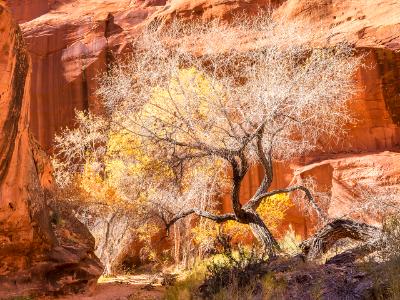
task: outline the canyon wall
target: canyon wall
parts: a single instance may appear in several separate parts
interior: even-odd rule
[[[288,0],[275,12],[276,16],[306,21],[322,28],[330,29],[330,35],[325,43],[346,40],[353,44],[359,53],[364,56],[363,66],[357,72],[357,86],[354,87],[356,94],[349,104],[356,122],[348,128],[348,136],[336,147],[322,147],[323,151],[316,153],[291,166],[291,174],[295,175],[295,179],[311,176],[317,180],[320,191],[324,191],[330,196],[330,200],[324,206],[330,217],[340,217],[348,215],[361,206],[363,200],[359,190],[368,187],[380,191],[397,191],[400,186],[399,150],[400,146],[400,39],[400,2],[385,0],[373,1],[359,0],[353,1],[297,0]],[[309,219],[304,219],[297,226],[299,232],[308,235],[312,226]],[[375,223],[379,220],[366,214],[353,215],[363,221]],[[290,213],[296,217],[298,213],[294,210]]]
[[[345,39],[354,44],[360,54],[364,55],[364,66],[357,71],[358,85],[353,88],[358,92],[350,104],[357,122],[348,128],[349,134],[339,145],[332,147],[325,146],[323,150],[288,164],[276,166],[275,186],[285,186],[296,178],[312,175],[317,178],[325,191],[331,194],[332,198],[325,208],[332,217],[345,214],[358,197],[354,191],[358,182],[374,186],[398,186],[400,171],[398,167],[400,141],[400,2],[395,0],[227,0],[149,0],[143,1],[116,0],[100,1],[96,0],[16,1],[8,0],[9,4],[20,23],[32,62],[31,84],[27,91],[31,100],[30,117],[30,127],[41,146],[51,153],[53,136],[63,127],[73,125],[74,109],[89,109],[101,112],[101,104],[95,93],[98,75],[106,70],[115,57],[130,51],[130,44],[145,25],[154,20],[167,20],[178,17],[190,20],[194,19],[231,18],[232,14],[244,11],[251,15],[263,9],[273,9],[273,17],[307,21],[316,30],[330,30],[331,35],[320,43],[328,43]],[[307,236],[314,226],[295,207],[289,211],[283,230],[291,224],[300,235]],[[245,201],[256,188],[262,176],[262,170],[254,168],[246,178],[242,197]],[[31,1],[38,9],[26,10],[27,5]],[[224,203],[224,208],[229,210],[229,203]]]
[[[38,17],[43,14],[47,13],[50,9],[55,0],[44,0],[46,1],[40,0],[7,0],[8,6],[12,11],[14,19],[19,23],[26,22]]]
[[[46,202],[48,197],[46,191],[52,184],[51,169],[45,155],[40,149],[29,131],[29,104],[31,69],[29,57],[19,28],[14,22],[5,2],[0,0],[0,102],[2,107],[0,111],[0,285],[0,298],[27,294],[47,292],[55,294],[71,290],[79,290],[96,281],[102,270],[100,263],[93,253],[94,243],[93,237],[80,222],[64,213],[49,208]],[[57,214],[57,223],[53,218]]]

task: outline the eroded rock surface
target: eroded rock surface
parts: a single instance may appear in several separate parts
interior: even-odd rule
[[[41,0],[7,0],[6,2],[13,13],[14,19],[18,22],[26,22],[38,17],[43,14],[47,13],[56,0],[45,0],[47,1]]]
[[[31,72],[29,57],[19,28],[14,22],[5,2],[0,0],[0,102],[2,107],[0,111],[0,257],[0,298],[7,296],[47,292],[56,294],[72,290],[79,290],[96,281],[102,270],[100,263],[93,253],[94,239],[82,224],[72,217],[58,213],[57,223],[50,216],[51,212],[46,203],[46,189],[51,183],[48,162],[29,133],[29,97]]]
[[[94,111],[101,111],[101,105],[96,96],[97,82],[96,77],[106,71],[115,56],[128,51],[133,40],[139,33],[146,19],[159,8],[163,1],[133,1],[125,0],[103,1],[93,1],[79,0],[73,1],[57,2],[52,10],[36,19],[21,24],[32,60],[32,83],[30,91],[31,101],[31,128],[37,138],[44,149],[50,150],[55,133],[62,127],[73,125],[75,109],[81,110],[90,109]]]

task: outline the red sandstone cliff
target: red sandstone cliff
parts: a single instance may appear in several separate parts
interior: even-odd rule
[[[14,19],[19,23],[26,22],[38,17],[43,14],[47,13],[50,9],[55,0],[45,0],[47,1],[39,0],[7,0],[8,5],[13,13]]]
[[[331,218],[343,216],[361,204],[357,190],[362,185],[373,187],[398,188],[400,184],[400,167],[398,163],[400,156],[400,94],[400,2],[387,0],[369,1],[288,0],[275,12],[275,16],[284,16],[290,19],[304,19],[312,24],[333,30],[327,42],[338,41],[345,39],[354,44],[360,53],[365,54],[364,65],[357,73],[358,86],[353,87],[358,91],[350,105],[357,123],[349,128],[349,133],[344,142],[333,149],[327,148],[324,152],[306,158],[292,167],[291,174],[295,173],[297,177],[313,176],[319,184],[320,188],[330,194],[332,199],[325,206]],[[310,226],[304,218],[303,225],[298,224],[299,232],[302,226],[306,236],[309,232]],[[367,216],[361,216],[365,221],[374,222]],[[291,213],[294,217],[298,216],[295,211]]]
[[[52,222],[50,215],[56,211],[51,212],[46,203],[45,189],[51,182],[50,168],[43,154],[29,133],[29,101],[31,70],[29,57],[19,28],[13,21],[4,1],[0,1],[0,102],[2,106],[0,113],[0,259],[0,297],[30,293],[40,293],[45,291],[57,293],[63,291],[83,288],[89,283],[94,282],[103,270],[93,253],[94,241],[90,234],[77,220],[57,212],[60,222]]]
[[[342,214],[354,198],[350,193],[345,193],[345,185],[337,182],[356,182],[362,174],[374,174],[381,169],[383,176],[368,176],[369,184],[388,185],[399,185],[399,171],[396,162],[399,158],[400,132],[400,2],[395,0],[366,1],[362,0],[245,0],[179,0],[163,1],[149,0],[145,1],[113,0],[106,1],[90,0],[60,0],[50,4],[47,0],[33,1],[42,8],[27,14],[24,9],[23,1],[10,1],[15,13],[22,22],[21,26],[32,60],[32,82],[29,92],[31,99],[31,128],[43,147],[50,150],[54,133],[62,127],[71,124],[75,108],[100,110],[101,106],[94,93],[96,86],[96,75],[106,70],[113,56],[129,50],[129,45],[148,20],[156,18],[166,20],[175,16],[188,19],[197,18],[207,19],[216,17],[229,18],[235,12],[244,11],[254,14],[261,8],[273,7],[275,17],[285,16],[291,19],[304,19],[317,28],[332,28],[330,42],[344,38],[354,43],[360,52],[364,53],[366,66],[358,71],[359,85],[354,87],[358,92],[351,104],[357,123],[349,129],[349,135],[341,145],[305,158],[301,161],[291,165],[277,166],[276,185],[284,185],[292,180],[295,169],[305,166],[297,172],[300,177],[302,171],[312,174],[321,180],[333,197],[327,208],[332,215]],[[288,220],[303,234],[307,234],[310,228],[306,221],[293,209]],[[258,182],[261,175],[258,170],[253,170],[242,193],[245,198]]]

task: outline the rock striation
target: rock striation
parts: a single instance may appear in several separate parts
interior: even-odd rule
[[[12,10],[15,20],[20,23],[29,21],[40,16],[41,15],[47,13],[50,9],[50,7],[54,4],[55,0],[49,0],[45,1],[41,0],[7,0],[8,6]]]
[[[55,133],[62,127],[73,125],[75,109],[82,110],[89,109],[93,111],[101,111],[101,105],[96,96],[97,82],[96,77],[106,71],[115,56],[128,51],[130,45],[144,25],[144,21],[161,6],[153,6],[166,1],[131,1],[127,0],[101,1],[89,1],[79,0],[73,1],[57,2],[55,8],[43,15],[31,21],[21,24],[32,61],[32,82],[30,91],[31,103],[31,128],[41,145],[45,150],[50,150]]]
[[[0,271],[0,298],[46,292],[55,294],[83,289],[89,284],[95,282],[102,272],[101,264],[93,254],[94,239],[80,222],[64,213],[49,208],[46,202],[47,196],[46,190],[52,184],[51,170],[45,155],[29,132],[29,101],[31,70],[29,55],[26,50],[21,31],[13,20],[6,3],[0,0],[0,101],[2,108],[0,112]]]

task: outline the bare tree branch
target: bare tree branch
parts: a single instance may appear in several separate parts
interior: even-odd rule
[[[306,196],[311,205],[316,212],[319,218],[320,218],[324,221],[325,221],[329,218],[327,216],[318,205],[316,202],[309,189],[308,190],[305,186],[299,185],[295,186],[294,186],[282,189],[278,189],[270,192],[263,193],[252,199],[244,206],[244,209],[254,208],[256,206],[264,199],[278,194],[285,194],[299,190],[304,192]]]
[[[220,215],[216,215],[206,211],[194,208],[180,213],[174,216],[171,220],[167,221],[164,218],[163,221],[165,222],[166,230],[168,231],[171,226],[181,219],[182,219],[192,214],[195,214],[201,217],[209,219],[218,223],[226,222],[227,221],[232,220],[236,221],[236,217],[233,213]]]
[[[310,28],[303,24],[286,21],[278,24],[264,15],[250,20],[241,19],[225,26],[217,22],[194,24],[175,23],[164,30],[150,29],[144,32],[135,46],[135,54],[131,59],[114,66],[101,78],[98,93],[103,99],[111,121],[105,122],[92,116],[82,117],[76,129],[65,131],[57,141],[58,156],[56,172],[60,183],[64,179],[72,180],[89,168],[114,188],[116,196],[136,204],[145,216],[162,210],[161,218],[168,228],[178,220],[193,214],[219,222],[232,219],[250,226],[254,234],[273,253],[276,242],[270,231],[258,214],[256,209],[265,198],[278,194],[299,191],[305,193],[307,199],[322,220],[328,219],[314,199],[309,189],[301,185],[270,191],[274,175],[273,165],[274,161],[288,161],[316,150],[324,139],[338,139],[351,119],[347,101],[354,92],[354,72],[359,63],[359,58],[353,56],[353,49],[347,44],[333,45],[329,48],[311,48]],[[243,180],[251,165],[262,164],[265,175],[256,192],[247,204],[241,205],[240,193]],[[225,192],[230,187],[233,213],[218,216],[207,212],[215,203],[215,198]],[[244,41],[251,35],[256,41],[250,50]],[[229,168],[233,169],[231,178],[226,173]],[[174,217],[168,222],[166,215]],[[113,142],[114,135],[120,138]],[[111,166],[119,166],[114,171]]]

